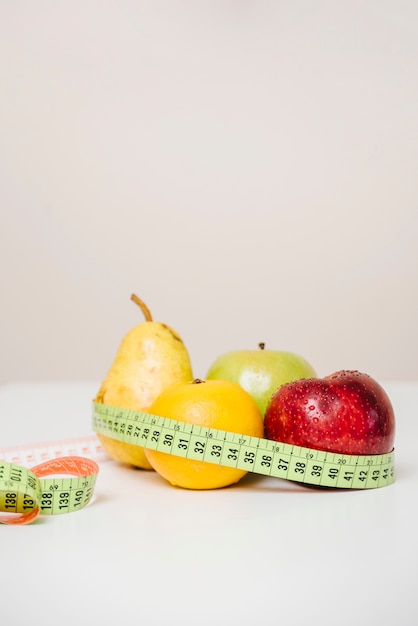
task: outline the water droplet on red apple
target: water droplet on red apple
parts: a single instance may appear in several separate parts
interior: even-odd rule
[[[316,408],[315,407],[314,405],[310,405],[309,408],[310,411],[312,411]]]

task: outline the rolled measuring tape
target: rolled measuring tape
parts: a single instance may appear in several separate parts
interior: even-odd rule
[[[51,515],[67,513],[79,510],[88,504],[92,497],[99,468],[95,461],[83,457],[73,456],[68,456],[45,461],[29,469],[21,465],[4,460],[0,462],[0,509],[3,513],[0,517],[0,523],[18,525],[27,524],[34,521],[40,515]]]
[[[239,469],[266,476],[270,476],[316,486],[351,489],[365,489],[376,488],[392,484],[394,480],[394,452],[378,455],[345,455],[297,446],[196,425],[150,414],[97,403],[93,403],[92,426],[95,432],[117,440],[181,457]]]

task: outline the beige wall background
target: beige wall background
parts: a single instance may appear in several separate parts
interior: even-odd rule
[[[134,291],[147,302],[155,318],[176,328],[189,348],[196,375],[203,377],[216,356],[233,348],[254,348],[263,340],[268,348],[296,351],[310,360],[321,376],[342,368],[357,368],[381,380],[418,379],[417,341],[418,215],[418,3],[412,0],[344,1],[140,1],[4,1],[0,2],[0,161],[1,383],[23,380],[99,380],[105,375],[122,335],[142,318],[129,296]]]

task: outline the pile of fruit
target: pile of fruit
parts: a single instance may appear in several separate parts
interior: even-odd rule
[[[146,305],[134,294],[132,299],[143,311],[145,321],[131,329],[122,340],[114,360],[95,398],[96,402],[147,413],[207,427],[340,454],[365,455],[385,454],[393,450],[395,429],[394,411],[388,396],[382,387],[369,375],[352,370],[340,371],[320,379],[312,366],[300,356],[289,352],[266,350],[264,344],[259,344],[259,349],[234,351],[222,355],[211,365],[204,380],[194,378],[188,352],[180,336],[166,324],[154,321]],[[157,472],[172,485],[193,489],[212,489],[234,484],[246,474],[244,470],[179,457],[127,443],[98,434],[108,455],[120,463]]]

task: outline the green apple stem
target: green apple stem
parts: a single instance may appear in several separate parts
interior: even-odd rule
[[[137,296],[134,294],[131,295],[131,300],[140,307],[144,315],[146,321],[152,321],[152,316],[148,308],[144,302]]]

